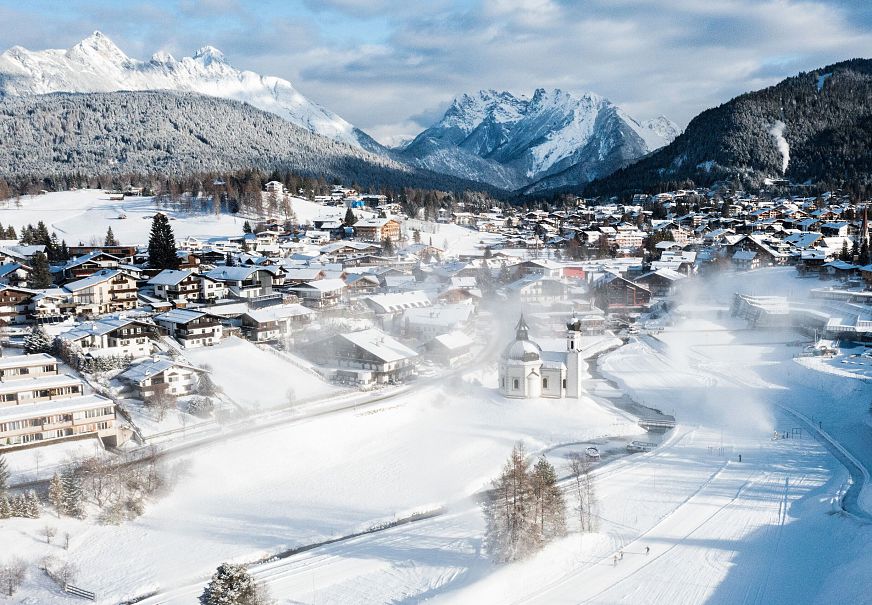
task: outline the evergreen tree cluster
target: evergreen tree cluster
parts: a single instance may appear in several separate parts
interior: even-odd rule
[[[41,504],[39,498],[34,490],[29,490],[25,493],[11,498],[5,493],[0,494],[0,519],[6,519],[14,517],[35,519],[40,517],[41,513]]]
[[[255,166],[265,171],[291,171],[303,178],[352,183],[375,190],[383,186],[398,188],[409,186],[448,190],[491,189],[471,181],[407,166],[386,153],[377,154],[316,135],[275,115],[235,101],[191,93],[164,91],[36,95],[5,99],[0,108],[4,139],[17,141],[16,147],[0,146],[0,195],[35,193],[41,189],[57,190],[59,182],[86,181],[110,171],[114,177],[131,168],[144,175],[172,175],[231,171]],[[26,155],[15,151],[21,148],[29,150]],[[302,187],[289,189],[295,193]]]
[[[513,448],[500,476],[495,480],[482,505],[486,521],[485,545],[490,556],[498,562],[507,562],[523,558],[542,548],[548,542],[566,534],[566,516],[563,495],[557,484],[557,474],[553,466],[543,457],[531,466],[522,443]]]
[[[56,233],[49,233],[47,227],[41,219],[35,227],[29,224],[22,228],[21,235],[19,242],[22,245],[40,245],[45,246],[45,252],[48,261],[53,262],[67,261],[70,257],[68,249],[65,240],[59,240]],[[11,225],[7,230],[7,239],[16,239],[14,229]]]
[[[584,195],[610,195],[628,192],[656,192],[710,185],[717,181],[733,182],[739,186],[757,186],[764,177],[784,176],[795,182],[811,181],[826,189],[847,185],[859,188],[858,193],[872,193],[872,107],[869,103],[872,92],[872,60],[856,59],[842,62],[786,79],[772,87],[741,95],[717,107],[704,111],[691,121],[684,132],[670,144],[630,166],[585,187]],[[777,122],[785,124],[783,135],[789,147],[789,161],[786,173],[783,172],[783,157],[772,131]]]

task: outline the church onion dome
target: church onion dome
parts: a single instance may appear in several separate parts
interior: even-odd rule
[[[540,361],[542,350],[537,344],[529,340],[528,333],[529,329],[522,315],[516,327],[516,339],[506,347],[502,356],[505,361],[518,361],[525,362]]]
[[[573,315],[566,325],[569,331],[577,331],[575,332],[581,331],[581,320],[573,314]]]

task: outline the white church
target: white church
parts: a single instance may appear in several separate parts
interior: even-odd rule
[[[574,317],[567,323],[566,344],[566,351],[543,351],[539,345],[529,339],[529,329],[522,315],[516,327],[516,338],[504,349],[499,362],[499,390],[502,395],[513,398],[581,398],[582,355],[579,349],[581,334],[581,322]]]

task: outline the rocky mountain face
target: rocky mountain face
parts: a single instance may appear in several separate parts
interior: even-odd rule
[[[678,128],[664,116],[648,122],[639,122],[605,98],[590,93],[578,96],[559,90],[538,89],[530,98],[491,90],[457,97],[440,120],[397,151],[400,158],[414,165],[467,178],[483,180],[501,188],[534,190],[554,186],[554,182],[569,181],[583,183],[607,174],[668,143],[677,135]]]

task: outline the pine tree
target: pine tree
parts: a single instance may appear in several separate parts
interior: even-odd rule
[[[158,213],[154,216],[148,245],[149,261],[150,268],[161,269],[177,269],[179,265],[179,260],[173,231],[166,216],[162,213]]]
[[[63,261],[68,261],[70,258],[69,250],[65,241],[66,240],[61,241],[60,249],[58,253],[58,260]]]
[[[4,456],[0,453],[0,495],[4,495],[8,489],[8,484],[10,476],[10,472],[8,467],[8,463]]]
[[[850,260],[850,254],[846,238],[843,242],[841,252],[839,256],[839,259],[846,262]]]
[[[42,252],[37,252],[32,256],[30,279],[30,286],[35,289],[44,289],[49,288],[52,284],[52,277],[49,266],[48,259]]]
[[[58,518],[64,510],[64,485],[60,475],[56,472],[52,477],[49,484],[48,497],[49,502],[55,509]]]
[[[268,600],[262,590],[255,582],[244,566],[227,563],[223,563],[217,569],[200,598],[200,602],[204,605],[265,605]]]
[[[26,493],[25,500],[25,517],[34,519],[39,518],[41,513],[41,504],[35,491],[31,489]]]
[[[357,222],[357,218],[351,208],[349,207],[346,212],[345,216],[344,221],[345,226],[351,227]]]
[[[389,236],[383,240],[382,245],[382,253],[386,256],[392,256],[395,252],[395,248],[393,242]]]
[[[11,224],[7,229],[5,235],[5,239],[13,240],[17,240],[18,236],[15,229]]]
[[[25,498],[22,494],[11,499],[11,516],[16,517],[25,517],[27,508]]]
[[[109,226],[106,233],[104,243],[105,246],[117,246],[120,244],[115,237],[113,232],[111,226]]]
[[[243,225],[243,233],[246,234],[251,234],[252,232],[252,228],[250,223],[246,220]]]
[[[85,516],[83,497],[80,484],[78,478],[71,472],[66,472],[62,478],[63,488],[63,509],[64,513],[70,516],[78,518],[84,518]]]
[[[563,495],[557,484],[557,474],[555,468],[542,456],[532,470],[531,481],[536,513],[535,526],[533,542],[538,545],[542,545],[555,538],[565,535],[566,529],[565,506]]]
[[[7,519],[12,517],[12,507],[9,498],[5,493],[0,496],[0,519]]]
[[[50,353],[53,348],[53,340],[48,334],[43,326],[39,325],[32,329],[29,335],[24,338],[24,351],[29,354],[40,353]]]

